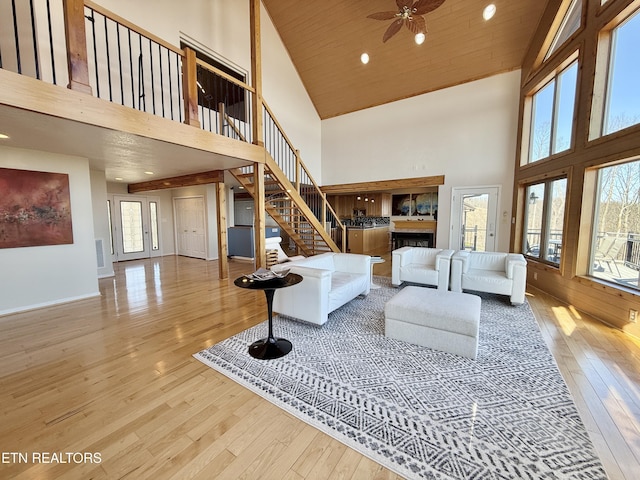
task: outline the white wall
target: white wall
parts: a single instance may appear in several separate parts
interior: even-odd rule
[[[0,167],[51,172],[69,174],[73,236],[73,244],[63,245],[0,249],[0,315],[99,295],[93,223],[91,184],[88,160],[84,158],[74,157],[29,150],[0,147]]]
[[[520,72],[515,71],[419,96],[322,121],[322,185],[441,175],[445,175],[445,184],[439,188],[439,203],[437,245],[447,247],[449,243],[451,196],[451,187],[491,186],[498,184],[501,188],[499,203],[498,250],[508,251],[518,115]]]
[[[93,214],[93,224],[95,239],[101,239],[103,247],[104,268],[97,267],[97,273],[99,278],[112,276],[114,275],[113,264],[111,259],[110,242],[110,235],[108,219],[107,203],[107,186],[105,172],[93,170],[90,173]]]

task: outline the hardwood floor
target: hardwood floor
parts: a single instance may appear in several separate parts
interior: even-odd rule
[[[182,257],[167,257],[116,264],[116,277],[100,280],[101,297],[0,318],[0,478],[33,479],[186,479],[238,478],[293,479],[396,479],[401,478],[281,410],[194,359],[192,354],[265,319],[267,311],[263,293],[233,287],[233,279],[253,269],[250,263],[230,261],[230,280],[218,281],[216,263]],[[573,394],[581,415],[611,479],[635,479],[640,468],[640,341],[581,314],[541,292],[531,291],[528,297],[546,339]],[[32,460],[40,452],[59,455],[68,463],[39,463]],[[391,266],[390,259],[374,268],[374,273],[390,275]],[[75,463],[80,457],[67,457],[67,452],[87,453],[88,462]]]

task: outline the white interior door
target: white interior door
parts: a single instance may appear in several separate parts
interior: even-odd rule
[[[110,206],[113,255],[113,261],[131,260],[161,255],[160,245],[159,222],[159,202],[158,198],[132,195],[115,195]]]
[[[496,246],[498,214],[497,210],[499,191],[499,187],[452,188],[452,194],[451,225],[450,248],[457,250],[490,251],[495,251]]]
[[[192,257],[206,259],[207,246],[206,225],[207,227],[204,201],[204,197],[186,197],[182,198],[174,198],[175,226],[176,236],[177,254]]]

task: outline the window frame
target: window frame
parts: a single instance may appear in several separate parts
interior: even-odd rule
[[[575,121],[577,110],[577,100],[580,87],[580,50],[576,49],[534,88],[525,96],[524,123],[522,131],[520,163],[521,167],[537,164],[566,154],[574,150],[576,133],[575,128]],[[557,137],[558,110],[560,85],[559,78],[575,64],[576,66],[576,74],[575,87],[573,99],[572,126],[569,141],[569,145],[566,149],[553,153],[554,144]],[[552,105],[548,155],[532,161],[532,148],[534,141],[534,132],[535,96],[547,87],[553,81],[553,101]]]
[[[553,176],[533,180],[521,185],[524,194],[525,208],[523,208],[523,223],[521,243],[521,253],[528,259],[540,262],[555,268],[560,269],[563,258],[561,255],[559,261],[555,262],[547,259],[544,253],[549,251],[549,242],[548,242],[552,200],[553,194],[552,184],[559,180],[566,180],[565,201],[562,225],[562,235],[563,241],[566,237],[567,217],[567,201],[569,197],[569,175],[565,172]],[[538,256],[532,255],[527,251],[528,219],[530,205],[529,198],[526,194],[529,188],[536,185],[544,185],[544,196],[542,199],[542,205],[539,248],[538,249]]]

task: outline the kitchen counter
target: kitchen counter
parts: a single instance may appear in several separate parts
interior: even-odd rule
[[[383,253],[388,253],[389,249],[389,225],[377,225],[376,227],[370,226],[347,226],[347,248],[350,253],[354,253],[370,255],[377,255]]]

